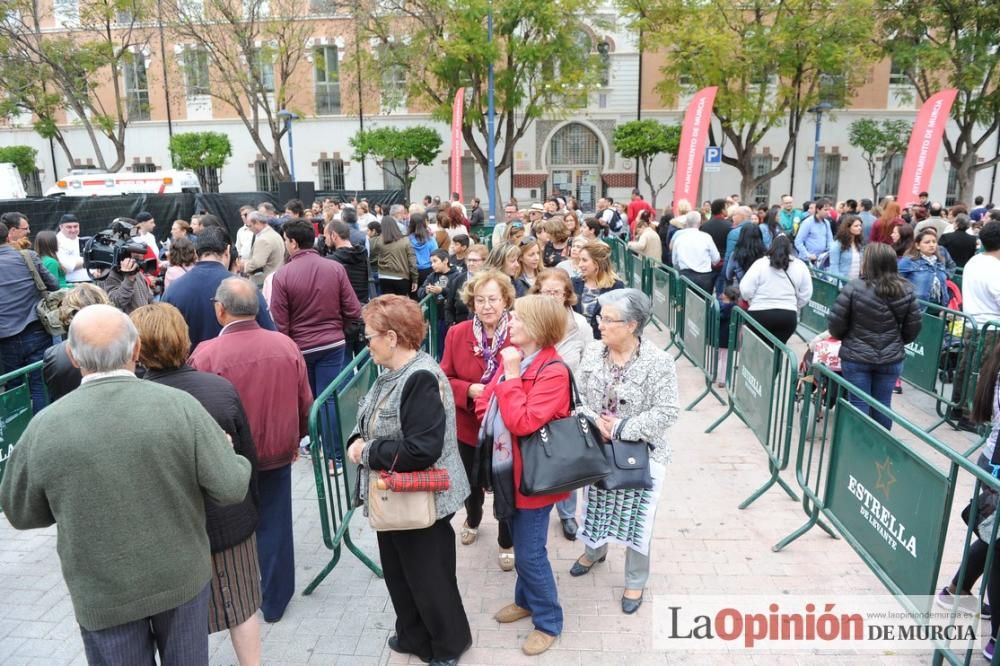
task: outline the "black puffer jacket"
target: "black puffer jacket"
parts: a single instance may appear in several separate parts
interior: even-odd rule
[[[848,283],[840,293],[827,316],[829,331],[832,336],[841,340],[840,359],[849,361],[876,364],[891,364],[903,360],[905,354],[904,347],[915,339],[920,332],[922,321],[917,302],[909,283],[905,285],[904,296],[890,301],[883,300],[863,279],[855,279]]]

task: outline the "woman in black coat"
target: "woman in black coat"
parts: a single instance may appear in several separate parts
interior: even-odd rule
[[[828,315],[828,326],[830,335],[841,340],[840,356],[842,372],[845,379],[886,406],[890,408],[893,387],[901,374],[906,345],[915,340],[921,329],[921,313],[911,284],[899,275],[895,251],[888,244],[872,243],[866,249],[862,260],[861,277],[848,283],[839,294]],[[851,392],[848,401],[887,429],[891,428],[891,418],[869,408],[869,404]]]
[[[46,349],[43,358],[42,374],[50,403],[57,400],[80,386],[82,377],[79,369],[72,364],[66,352],[66,340]],[[80,283],[67,292],[60,306],[60,317],[64,330],[68,331],[71,321],[80,310],[90,305],[99,304],[111,305],[110,300],[104,290],[90,283]]]
[[[231,439],[235,452],[249,460],[253,469],[246,497],[236,505],[222,506],[205,499],[206,524],[212,556],[213,571],[209,611],[209,634],[228,629],[240,663],[260,663],[260,634],[256,613],[261,603],[260,578],[255,533],[258,520],[257,455],[248,420],[236,389],[228,380],[216,375],[195,370],[186,364],[190,343],[187,326],[179,310],[170,304],[156,303],[139,308],[129,315],[140,333],[140,364],[147,369],[144,379],[182,390],[196,398]]]

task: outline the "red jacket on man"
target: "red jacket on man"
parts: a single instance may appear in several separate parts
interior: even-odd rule
[[[628,204],[626,211],[631,234],[634,236],[636,222],[640,211],[647,210],[650,212],[650,220],[655,220],[655,211],[650,203],[642,199],[635,199]]]
[[[230,381],[236,388],[247,415],[258,456],[258,468],[263,471],[279,468],[291,463],[296,456],[300,439],[307,434],[309,413],[313,400],[303,355],[293,341],[284,334],[263,329],[252,319],[229,323],[218,337],[201,342],[187,362],[198,370],[219,375]]]
[[[343,342],[345,322],[361,319],[361,307],[345,269],[340,263],[320,256],[317,250],[309,248],[298,251],[280,268],[273,274],[270,311],[278,330],[290,337],[303,352],[330,346]]]
[[[480,383],[486,366],[483,356],[474,352],[476,341],[473,334],[473,320],[469,320],[455,324],[448,329],[445,340],[444,352],[440,364],[452,388],[456,409],[457,438],[459,443],[476,447],[481,420],[476,415],[474,401],[467,396],[470,385]],[[501,348],[509,346],[509,336]],[[498,374],[502,373],[502,369],[497,370]]]
[[[533,509],[542,508],[568,498],[569,493],[534,496],[521,495],[520,488],[522,469],[522,462],[520,438],[530,435],[547,423],[570,415],[570,382],[568,369],[562,364],[551,364],[539,375],[539,369],[548,361],[561,359],[553,346],[541,350],[531,364],[519,378],[498,382],[504,373],[501,367],[476,401],[476,414],[480,420],[484,418],[492,395],[496,393],[500,412],[504,422],[512,436],[514,460],[513,468],[515,491],[515,507],[519,509]]]

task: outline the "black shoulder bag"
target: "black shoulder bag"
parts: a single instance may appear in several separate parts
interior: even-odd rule
[[[606,458],[596,440],[594,428],[582,413],[579,397],[572,371],[561,361],[551,361],[539,368],[538,375],[549,365],[558,364],[565,366],[570,380],[570,416],[551,421],[529,436],[520,439],[522,466],[520,492],[528,497],[561,493],[594,484],[612,473]]]

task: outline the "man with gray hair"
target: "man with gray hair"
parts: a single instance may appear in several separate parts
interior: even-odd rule
[[[749,206],[737,206],[732,210],[731,217],[731,223],[732,227],[728,233],[726,239],[726,249],[724,258],[723,267],[727,263],[734,252],[742,229],[746,224],[753,224],[752,218],[753,212]],[[769,248],[771,240],[771,234],[766,225],[759,225],[762,232],[764,245]]]
[[[238,259],[237,265],[241,273],[251,278],[256,286],[261,287],[266,277],[278,269],[284,263],[285,251],[283,239],[271,226],[268,222],[268,218],[263,214],[257,211],[248,213],[249,226],[254,233],[249,257]]]
[[[140,345],[136,328],[125,314],[109,305],[92,305],[81,310],[71,322],[66,352],[82,374],[82,385],[40,413],[31,421],[10,456],[0,488],[0,506],[15,529],[43,528],[57,523],[58,553],[89,663],[127,664],[152,663],[158,648],[161,664],[208,664],[208,608],[211,561],[204,506],[206,497],[220,504],[234,504],[246,497],[251,471],[250,462],[235,453],[223,430],[191,394],[134,377]],[[156,405],[169,419],[123,418],[122,410],[106,408],[112,405]]]
[[[389,214],[396,222],[401,232],[405,235],[408,233],[408,212],[406,207],[400,204],[394,204],[390,207]]]
[[[219,337],[201,342],[188,361],[195,369],[223,376],[235,386],[245,409],[258,455],[259,522],[257,529],[257,546],[261,577],[262,602],[261,609],[266,623],[280,620],[294,592],[294,558],[291,503],[291,464],[296,458],[300,439],[307,433],[309,413],[313,399],[304,358],[295,342],[284,334],[263,329],[255,320],[259,308],[258,293],[252,282],[242,278],[233,277],[222,281],[215,294],[214,304],[216,316],[223,327]]]
[[[701,213],[692,210],[684,216],[685,228],[675,233],[671,241],[670,246],[673,265],[678,271],[708,293],[712,293],[716,275],[712,268],[721,258],[712,236],[698,228],[701,222]]]

